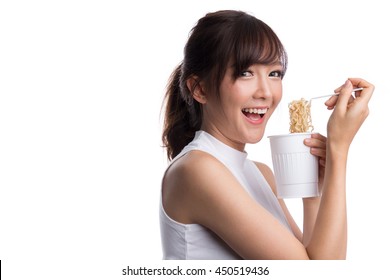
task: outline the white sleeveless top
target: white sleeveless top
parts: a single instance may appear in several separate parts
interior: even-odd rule
[[[242,186],[254,199],[272,214],[284,225],[291,231],[290,227],[282,209],[277,199],[269,185],[254,162],[247,158],[247,152],[241,152],[223,143],[204,131],[197,131],[194,138],[172,161],[171,164],[191,150],[200,150],[209,153],[220,161],[231,171]],[[163,259],[210,259],[220,260],[225,259],[242,259],[214,233],[209,229],[198,224],[182,224],[170,218],[164,210],[161,198],[160,203],[160,226],[163,254]]]

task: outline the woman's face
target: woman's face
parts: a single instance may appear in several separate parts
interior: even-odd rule
[[[221,141],[230,146],[243,151],[246,143],[256,143],[262,139],[268,121],[282,97],[282,79],[283,67],[279,64],[266,65],[256,64],[251,66],[246,70],[242,72],[238,78],[234,80],[233,73],[234,69],[230,66],[227,70],[220,86],[220,95],[219,99],[215,94],[205,94],[206,98],[203,108],[203,118],[202,129],[208,132]]]

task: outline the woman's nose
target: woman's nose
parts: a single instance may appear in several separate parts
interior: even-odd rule
[[[272,95],[271,92],[271,88],[269,84],[265,81],[263,80],[259,80],[258,83],[255,93],[254,98],[258,99],[263,98],[263,99],[268,98]]]

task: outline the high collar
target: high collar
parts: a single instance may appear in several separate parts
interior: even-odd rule
[[[224,161],[230,164],[242,167],[245,162],[247,158],[247,154],[245,151],[243,152],[235,149],[229,146],[216,138],[210,134],[202,130],[200,130],[196,132],[194,139],[198,139],[203,138],[207,140],[214,149],[214,152],[218,153]]]

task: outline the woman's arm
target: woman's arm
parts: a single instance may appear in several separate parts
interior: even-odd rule
[[[333,97],[326,103],[329,109],[335,109],[328,122],[328,137],[326,151],[326,162],[322,196],[315,225],[313,229],[312,235],[307,247],[307,251],[310,258],[319,259],[345,259],[346,255],[347,241],[346,189],[346,166],[349,147],[355,135],[363,122],[368,115],[368,103],[375,87],[362,79],[349,79],[343,86],[335,91],[340,93],[339,98]],[[355,99],[351,95],[353,87],[363,87],[363,91],[357,94]]]
[[[303,235],[301,230],[295,221],[288,209],[283,199],[278,199],[280,205],[294,234],[296,238],[302,242],[303,238]],[[276,184],[274,175],[271,169],[265,164],[259,162],[255,162],[256,165],[268,183],[272,190],[275,195],[276,197],[277,195]]]
[[[324,177],[325,173],[326,153],[326,148],[327,138],[319,133],[314,133],[316,134],[312,134],[310,138],[305,139],[304,144],[310,148],[311,153],[319,158],[319,176],[318,185],[320,196],[318,197],[302,198],[303,203],[303,235],[302,242],[305,247],[309,245],[317,217],[318,212],[321,199]]]

